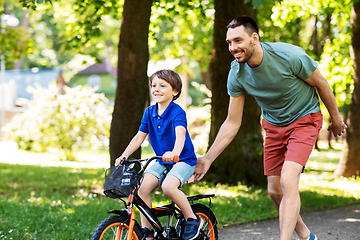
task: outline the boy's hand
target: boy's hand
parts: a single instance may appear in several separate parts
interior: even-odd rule
[[[126,157],[122,156],[118,157],[115,161],[115,166],[117,166],[123,163],[124,160],[126,160]]]
[[[162,157],[163,161],[167,162],[168,163],[172,162],[174,161],[174,157],[177,156],[177,155],[170,151],[166,152]]]

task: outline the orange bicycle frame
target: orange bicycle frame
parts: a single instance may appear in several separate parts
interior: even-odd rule
[[[128,202],[127,209],[130,210],[129,226],[127,240],[132,240],[133,231],[136,219],[135,211],[134,210],[133,206],[133,202],[135,191],[135,189],[133,189],[130,194],[128,200]]]

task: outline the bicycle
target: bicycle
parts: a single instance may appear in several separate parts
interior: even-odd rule
[[[93,232],[91,240],[105,240],[109,239],[122,240],[141,240],[145,238],[139,223],[136,220],[134,205],[148,219],[155,231],[154,239],[159,240],[181,240],[185,221],[183,214],[173,201],[167,205],[151,208],[147,206],[137,193],[137,191],[141,183],[141,179],[147,166],[155,159],[161,159],[161,156],[155,156],[147,159],[136,159],[124,160],[122,164],[108,169],[105,176],[104,193],[107,197],[120,199],[124,203],[125,208],[121,210],[112,210],[107,213],[116,214],[106,218],[99,223]],[[217,220],[214,214],[211,210],[211,199],[215,194],[202,194],[193,196],[187,198],[193,210],[204,222],[197,239],[210,240],[218,240]],[[210,200],[208,206],[200,203],[193,203],[195,201],[206,198]],[[160,217],[167,217],[166,225],[164,227],[159,220]],[[140,166],[140,170],[136,171],[133,169],[136,162]],[[127,203],[123,198],[128,197]],[[174,216],[177,222],[173,221]],[[145,162],[144,166],[140,162]]]

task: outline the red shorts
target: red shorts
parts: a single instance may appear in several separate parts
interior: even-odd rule
[[[284,127],[276,126],[269,123],[263,119],[262,121],[262,125],[266,132],[266,135],[264,147],[264,175],[280,175],[284,161],[290,161],[298,163],[305,167],[307,161],[313,149],[319,132],[322,127],[323,119],[321,112],[309,114]]]

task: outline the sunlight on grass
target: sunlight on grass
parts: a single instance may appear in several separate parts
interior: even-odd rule
[[[204,194],[215,194],[216,196],[223,197],[239,197],[237,196],[253,198],[255,196],[257,196],[262,193],[263,189],[258,189],[254,191],[250,191],[253,189],[252,188],[247,186],[240,183],[236,186],[231,186],[222,184],[218,184],[214,187],[207,185],[202,186],[198,185],[193,185],[193,190],[197,189],[198,192]],[[249,193],[255,193],[254,195]]]
[[[318,196],[322,196],[318,208],[323,208],[327,206],[339,206],[356,202],[359,202],[360,198],[360,181],[359,177],[355,178],[334,177],[333,175],[341,156],[341,144],[334,142],[331,145],[335,148],[331,150],[322,148],[320,152],[314,150],[311,155],[304,173],[302,174],[300,182],[300,191],[302,195],[302,201],[307,201],[307,195],[311,195],[311,193],[316,193]],[[320,142],[319,144],[320,148],[325,146],[325,143]],[[310,202],[308,206],[312,206]]]
[[[301,179],[300,191],[310,191],[319,193],[325,195],[333,196],[346,197],[360,199],[360,179],[348,178],[340,177],[333,179],[329,174],[323,174],[319,176],[309,175]]]

